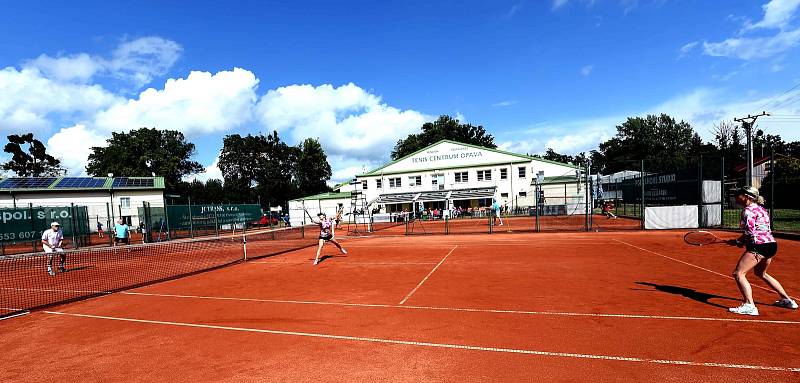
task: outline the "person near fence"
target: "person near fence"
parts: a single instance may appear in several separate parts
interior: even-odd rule
[[[342,254],[347,254],[347,252],[334,238],[334,222],[326,217],[325,213],[321,212],[316,215],[319,221],[311,220],[320,227],[320,232],[317,251],[313,265],[317,265],[320,260],[320,255],[325,242],[331,242],[340,250]]]
[[[734,271],[733,276],[745,301],[740,306],[728,309],[731,313],[758,316],[758,310],[754,303],[751,287],[745,276],[751,269],[781,297],[773,305],[797,310],[798,305],[785,291],[779,282],[766,271],[777,251],[777,244],[771,232],[769,213],[763,208],[764,200],[759,194],[758,188],[750,187],[744,187],[737,190],[736,201],[742,208],[740,225],[744,232],[736,241],[737,245],[747,248],[740,258]]]
[[[66,270],[65,263],[66,265],[66,254],[63,248],[63,233],[60,229],[60,226],[58,222],[52,222],[51,227],[43,232],[42,239],[42,244],[44,252],[47,254],[47,273],[52,276],[56,275],[52,268],[53,253],[57,253],[59,256],[59,264],[58,268],[59,272],[65,272]]]
[[[97,226],[98,236],[99,238],[103,238],[104,233],[103,230],[103,226],[101,222],[97,221]]]
[[[607,219],[616,219],[617,217],[614,212],[615,210],[615,204],[610,200],[606,200],[603,204],[602,209],[603,215],[607,217]]]
[[[494,212],[493,223],[494,225],[499,219],[499,226],[503,226],[503,223],[501,215],[501,207],[499,203],[496,199],[493,199],[493,201],[492,208]]]
[[[130,243],[130,229],[128,225],[124,223],[120,217],[115,225],[114,232],[115,232],[114,245],[118,245],[121,243],[127,245]]]

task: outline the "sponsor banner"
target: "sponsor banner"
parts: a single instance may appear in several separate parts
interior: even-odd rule
[[[168,221],[171,229],[180,228],[188,228],[191,226],[209,226],[258,221],[261,217],[263,213],[261,207],[257,204],[237,204],[229,205],[191,205],[191,214],[189,205],[167,205],[167,211]]]
[[[66,237],[87,235],[89,233],[87,208],[83,206],[62,206],[58,207],[9,208],[0,208],[0,242],[22,242],[36,240],[41,240],[42,232],[50,228],[52,222],[58,222]]]

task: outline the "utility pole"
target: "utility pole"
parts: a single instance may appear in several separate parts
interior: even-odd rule
[[[746,157],[747,164],[746,165],[746,175],[745,186],[753,186],[753,150],[752,129],[758,117],[765,116],[769,116],[769,114],[762,110],[762,113],[752,116],[748,114],[748,116],[743,118],[734,118],[734,121],[742,123],[743,128],[746,134],[746,142],[747,146]]]

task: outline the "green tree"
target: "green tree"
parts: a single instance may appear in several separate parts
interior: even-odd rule
[[[106,147],[93,147],[88,157],[87,173],[93,176],[104,176],[110,172],[119,177],[148,176],[156,175],[164,177],[167,190],[175,190],[184,176],[201,172],[205,168],[199,163],[190,159],[195,153],[195,144],[186,141],[184,136],[181,132],[168,130],[161,130],[154,128],[141,128],[128,132],[112,133],[112,137],[108,139]]]
[[[4,170],[14,172],[18,177],[59,176],[64,170],[60,164],[59,160],[46,153],[46,149],[42,142],[34,138],[32,133],[18,135],[11,135],[7,136],[8,142],[4,148],[4,152],[11,154],[13,158],[1,165]],[[28,145],[27,150],[23,149],[24,145]]]
[[[774,161],[768,174],[762,181],[760,192],[767,200],[767,204],[774,203],[775,208],[789,208],[796,209],[800,208],[800,201],[796,198],[795,194],[800,186],[800,159],[783,155],[776,155]],[[772,195],[773,185],[774,181],[774,195]]]
[[[285,205],[288,200],[298,195],[297,183],[295,177],[297,173],[297,163],[301,152],[299,148],[290,146],[280,140],[277,131],[266,136],[262,135],[254,136],[250,135],[243,137],[237,134],[226,136],[223,141],[223,148],[220,155],[219,166],[225,181],[225,188],[237,194],[242,198],[251,197],[250,201],[257,199],[261,200],[262,205]]]
[[[493,136],[487,133],[483,126],[474,126],[470,124],[461,124],[458,120],[446,115],[442,115],[436,121],[423,124],[420,133],[410,135],[404,139],[398,140],[391,154],[391,159],[396,160],[444,139],[490,148],[496,148]]]
[[[331,190],[325,181],[330,180],[332,174],[331,167],[327,160],[327,157],[321,145],[317,139],[309,138],[300,143],[299,153],[296,170],[296,177],[299,190],[302,195],[312,195]]]
[[[629,118],[622,124],[617,126],[617,134],[609,140],[600,144],[600,151],[605,159],[605,167],[607,172],[613,172],[630,169],[635,161],[644,159],[646,163],[646,170],[651,172],[672,171],[686,166],[697,153],[692,152],[698,146],[693,129],[689,123],[682,121],[678,122],[673,118],[665,114],[659,116],[649,115],[645,118],[637,117]]]

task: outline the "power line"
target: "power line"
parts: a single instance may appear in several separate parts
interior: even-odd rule
[[[800,79],[796,84],[787,90],[783,92],[783,93],[768,100],[765,104],[758,108],[759,109],[765,110],[767,105],[774,101],[774,100],[779,98],[791,92],[796,89],[800,88]],[[775,109],[774,106],[773,108],[769,108],[771,109]]]

